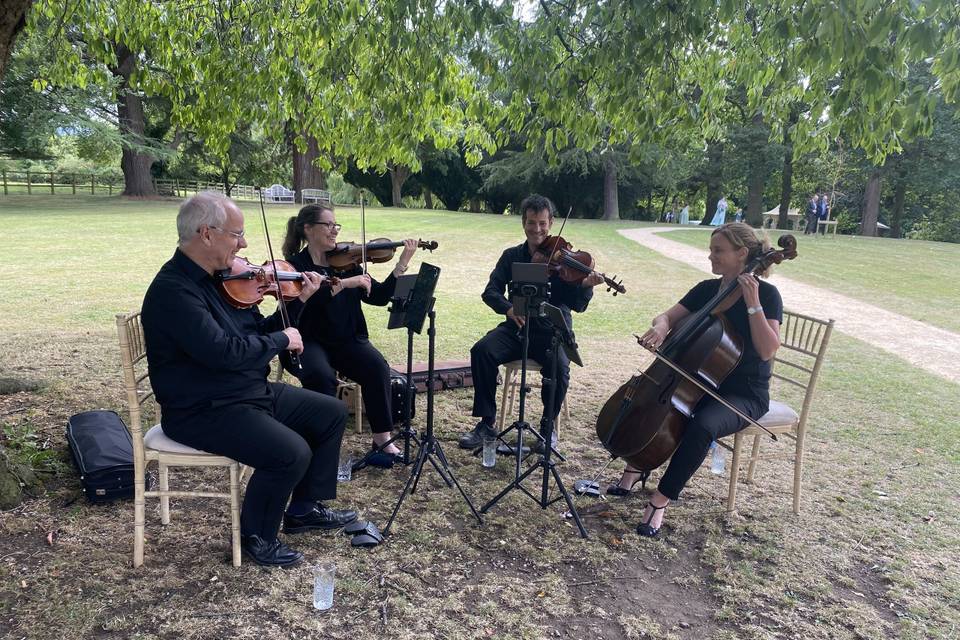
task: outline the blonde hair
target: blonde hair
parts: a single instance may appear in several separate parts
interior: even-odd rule
[[[729,241],[735,249],[748,248],[747,263],[762,253],[772,249],[769,237],[764,230],[756,231],[746,223],[738,222],[722,224],[712,232],[711,237],[719,234]],[[756,274],[762,277],[769,277],[772,271],[772,266]]]

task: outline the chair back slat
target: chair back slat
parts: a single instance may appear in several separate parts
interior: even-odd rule
[[[774,370],[773,377],[804,390],[804,395],[800,412],[800,429],[805,428],[806,416],[809,410],[826,349],[834,324],[832,319],[826,321],[802,314],[784,310],[781,331],[781,346],[774,360]]]
[[[120,346],[122,371],[129,414],[129,427],[135,443],[142,446],[142,425],[143,405],[154,397],[149,381],[149,373],[146,368],[146,355],[144,335],[139,312],[116,314],[116,321]]]

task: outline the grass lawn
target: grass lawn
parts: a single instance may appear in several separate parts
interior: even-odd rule
[[[960,244],[852,236],[807,236],[795,234],[798,240],[798,258],[775,267],[778,274],[812,285],[825,288],[947,330],[960,332],[960,316],[955,312],[960,306],[960,288],[957,284],[957,270],[960,265]],[[698,247],[705,246],[710,230],[670,231],[665,237]],[[774,245],[780,232],[775,231],[770,234]]]
[[[0,200],[0,291],[0,376],[41,380],[42,390],[0,396],[1,441],[49,472],[48,491],[0,515],[0,638],[92,637],[569,638],[956,638],[960,623],[960,478],[959,389],[859,339],[835,332],[811,417],[802,511],[797,517],[790,510],[791,463],[783,456],[761,464],[755,484],[741,487],[735,515],[723,512],[727,479],[702,470],[668,514],[664,535],[652,542],[633,533],[644,503],[639,487],[629,498],[577,501],[591,538],[581,541],[557,504],[543,510],[517,492],[491,510],[478,528],[460,498],[427,470],[419,492],[407,500],[388,543],[369,551],[351,549],[345,536],[305,535],[291,540],[313,563],[332,558],[338,564],[336,605],[328,614],[312,611],[310,567],[281,571],[228,565],[229,521],[221,502],[173,503],[173,523],[161,528],[155,502],[148,503],[146,565],[132,570],[132,503],[92,506],[77,498],[76,476],[65,451],[63,428],[72,412],[101,407],[123,410],[113,314],[139,307],[146,285],[175,248],[175,202],[92,197],[11,196]],[[572,417],[560,436],[568,460],[557,467],[567,484],[597,472],[608,460],[592,429],[599,405],[646,360],[630,335],[704,276],[619,236],[614,230],[635,224],[570,221],[563,235],[595,256],[599,269],[622,276],[628,293],[614,298],[599,287],[587,313],[574,317],[585,368],[573,370],[569,401]],[[477,214],[379,209],[368,211],[368,237],[418,237],[440,242],[437,252],[416,256],[442,267],[437,304],[438,358],[467,358],[470,345],[499,320],[478,296],[501,250],[522,241],[519,219]],[[806,281],[948,328],[959,328],[946,311],[957,307],[957,288],[933,287],[920,296],[908,279],[925,271],[918,259],[924,252],[935,282],[950,283],[945,266],[957,247],[923,243],[845,239],[802,241],[801,258],[780,273],[804,281],[812,263],[831,277]],[[456,449],[455,439],[469,424],[470,392],[439,394],[436,427],[454,471],[479,507],[511,479],[504,459],[490,472]],[[407,469],[362,472],[340,488],[338,504],[354,505],[383,527],[407,478]],[[373,340],[393,363],[403,361],[404,334],[386,331],[386,311],[367,309]],[[266,258],[256,210],[246,205],[250,260]],[[268,207],[271,237],[278,248],[291,206]],[[338,210],[342,239],[359,239],[358,209]],[[369,433],[349,432],[343,449],[360,453],[369,443]],[[668,236],[704,246],[706,234],[696,230]],[[886,269],[892,294],[865,273]],[[603,485],[619,474],[616,462],[600,477]],[[797,400],[789,389],[775,387],[774,396]],[[385,263],[370,268],[376,278],[390,271]],[[419,338],[415,356],[424,360],[426,339]],[[536,398],[528,405],[534,421],[541,413]],[[417,427],[426,414],[420,397]]]

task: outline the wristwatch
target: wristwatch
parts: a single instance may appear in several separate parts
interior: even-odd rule
[[[757,313],[762,311],[762,306],[757,305],[759,306],[753,307],[747,307],[747,311],[748,315],[753,315]]]

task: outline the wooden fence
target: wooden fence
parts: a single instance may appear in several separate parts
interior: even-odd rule
[[[4,195],[20,193],[33,194],[64,194],[69,193],[73,195],[89,193],[94,195],[98,193],[112,195],[113,191],[122,192],[123,188],[123,179],[115,176],[91,174],[24,171],[13,171],[3,170],[0,175]]]
[[[125,187],[122,176],[75,173],[2,170],[0,174],[2,182],[3,195],[17,194],[82,195],[113,195],[114,191],[121,193]],[[194,180],[154,179],[153,184],[157,194],[163,196],[185,197],[201,191],[225,192],[222,183],[207,182]],[[257,200],[259,196],[252,185],[234,185],[231,189],[231,198],[245,200]]]

